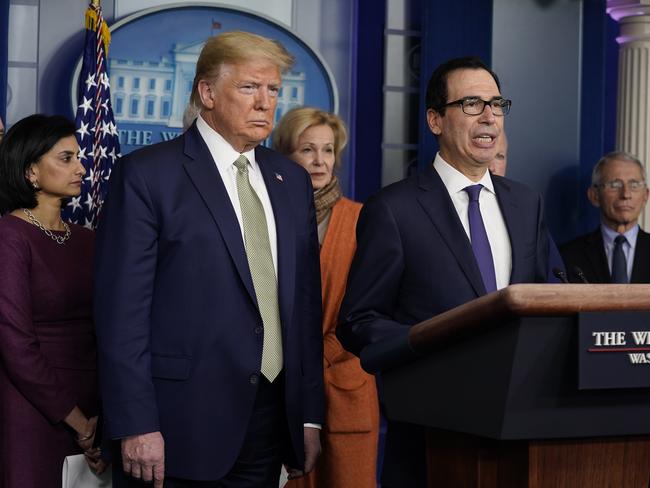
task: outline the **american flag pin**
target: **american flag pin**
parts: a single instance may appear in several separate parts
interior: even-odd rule
[[[283,182],[283,178],[281,174],[275,173],[275,177],[280,181]]]

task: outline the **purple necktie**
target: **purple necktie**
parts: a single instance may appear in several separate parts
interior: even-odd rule
[[[493,259],[489,241],[487,235],[480,210],[479,200],[479,196],[483,186],[479,184],[464,188],[469,197],[468,215],[469,221],[471,245],[484,283],[487,294],[496,290],[496,280]]]

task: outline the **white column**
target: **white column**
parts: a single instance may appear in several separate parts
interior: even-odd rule
[[[650,0],[607,0],[607,13],[620,24],[620,36],[616,38],[620,47],[619,58],[618,92],[617,105],[617,128],[616,143],[617,149],[633,154],[640,159],[647,169],[650,165],[650,14]],[[640,225],[646,230],[650,229],[650,213],[644,209],[639,220]]]

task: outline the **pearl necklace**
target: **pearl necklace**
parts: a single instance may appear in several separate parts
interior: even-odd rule
[[[22,210],[26,215],[31,223],[37,227],[41,230],[58,244],[60,245],[64,244],[70,238],[71,232],[69,225],[62,220],[61,221],[65,230],[65,234],[62,236],[55,235],[52,231],[48,229],[40,222],[36,219],[34,215],[29,209],[23,208]]]

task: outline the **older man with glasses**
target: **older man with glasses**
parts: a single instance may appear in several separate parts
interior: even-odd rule
[[[337,332],[343,346],[357,355],[368,344],[407,333],[412,325],[513,283],[545,282],[547,277],[548,234],[542,213],[543,205],[539,194],[516,182],[490,173],[488,167],[496,155],[511,101],[501,95],[498,77],[479,58],[457,58],[444,63],[435,70],[429,82],[426,97],[428,126],[439,142],[440,149],[433,162],[421,173],[383,189],[364,204],[357,226],[357,251],[351,268]],[[389,420],[382,483],[383,487],[425,487],[424,432],[418,427]]]
[[[587,195],[591,203],[600,210],[601,223],[597,229],[591,233],[579,237],[560,248],[571,281],[580,281],[576,267],[582,272],[585,279],[592,283],[650,283],[650,235],[639,228],[638,219],[647,202],[649,194],[646,181],[645,170],[641,162],[632,155],[622,152],[612,152],[601,158],[595,166],[592,173],[592,184],[588,190]]]

